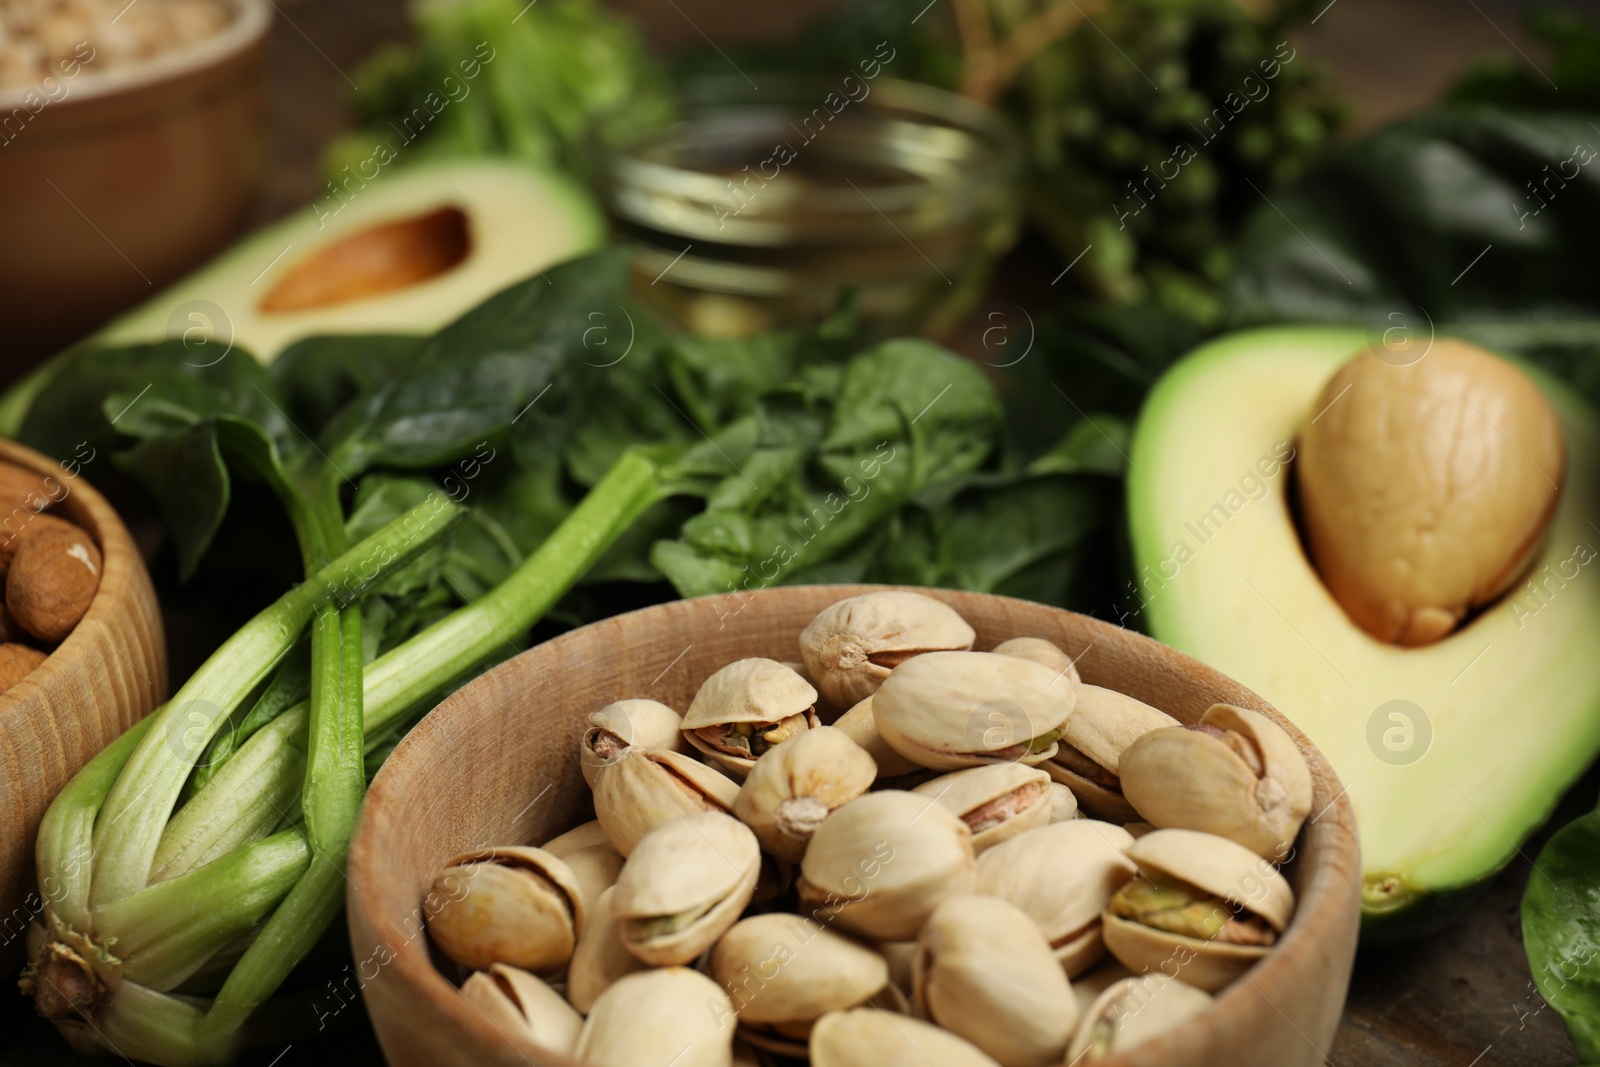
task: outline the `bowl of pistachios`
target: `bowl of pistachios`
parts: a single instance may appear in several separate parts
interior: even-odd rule
[[[1239,684],[1153,640],[1080,614],[977,592],[849,586],[778,588],[668,603],[590,625],[528,650],[450,696],[402,741],[374,781],[351,849],[349,908],[353,949],[368,1011],[390,1063],[637,1067],[812,1064],[816,1067],[1030,1067],[1093,1063],[1117,1067],[1316,1067],[1326,1061],[1349,981],[1359,921],[1359,852],[1352,809],[1327,761],[1285,717]]]

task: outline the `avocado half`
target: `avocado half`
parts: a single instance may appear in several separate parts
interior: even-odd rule
[[[518,279],[598,247],[604,239],[604,218],[585,191],[563,176],[504,161],[414,163],[359,186],[351,182],[242,240],[200,269],[106,326],[90,341],[110,345],[155,340],[197,327],[226,338],[269,364],[289,344],[312,335],[346,333],[431,333]],[[313,307],[286,296],[285,279],[329,248],[356,235],[414,222],[408,239],[422,246],[426,276],[396,288]],[[351,274],[363,253],[356,248],[331,266],[335,274]]]
[[[1127,492],[1138,589],[1128,597],[1150,634],[1225,672],[1273,703],[1318,745],[1342,779],[1359,820],[1363,858],[1364,937],[1384,940],[1425,933],[1449,920],[1466,892],[1504,866],[1600,750],[1600,456],[1600,420],[1580,398],[1541,373],[1527,370],[1551,400],[1564,429],[1568,467],[1557,511],[1531,571],[1501,599],[1440,642],[1414,649],[1379,643],[1355,625],[1328,592],[1306,556],[1291,511],[1292,456],[1297,435],[1334,370],[1371,343],[1361,330],[1307,327],[1253,330],[1222,337],[1187,356],[1159,381],[1144,405],[1131,447]]]

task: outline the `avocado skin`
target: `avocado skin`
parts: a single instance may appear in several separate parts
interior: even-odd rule
[[[1423,890],[1415,894],[1405,903],[1399,906],[1375,907],[1368,903],[1364,895],[1360,931],[1360,943],[1363,947],[1392,945],[1428,936],[1444,928],[1461,916],[1486,892],[1498,870],[1480,880],[1454,888]]]

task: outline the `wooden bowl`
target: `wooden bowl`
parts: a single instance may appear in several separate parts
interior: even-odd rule
[[[42,908],[35,877],[34,842],[39,823],[53,798],[89,759],[158,705],[167,696],[166,651],[160,612],[152,583],[133,540],[110,504],[85,481],[38,452],[0,438],[0,460],[54,478],[67,494],[49,511],[84,528],[102,552],[103,566],[99,587],[82,621],[40,666],[0,696],[0,973],[12,974],[20,967],[25,929]],[[14,514],[0,519],[14,529],[27,518]]]
[[[682,710],[711,671],[742,657],[796,658],[799,631],[825,606],[863,590],[855,585],[781,588],[668,603],[586,626],[522,653],[455,693],[425,718],[397,748],[373,783],[350,854],[348,902],[355,959],[367,1005],[385,1055],[394,1067],[461,1065],[575,1067],[578,1061],[503,1037],[433,965],[426,934],[424,896],[447,858],[475,847],[541,841],[592,817],[589,791],[581,777],[577,747],[588,714],[615,699],[646,696]],[[1278,948],[1220,995],[1214,1010],[1163,1036],[1103,1062],[1114,1067],[1320,1067],[1326,1061],[1347,989],[1356,946],[1360,863],[1353,813],[1331,768],[1309,741],[1259,697],[1200,663],[1145,637],[1087,617],[1020,600],[973,593],[925,590],[955,608],[976,628],[979,650],[1016,636],[1047,637],[1077,657],[1085,681],[1121,690],[1192,723],[1215,701],[1261,710],[1286,727],[1305,753],[1314,777],[1313,819],[1302,832],[1296,860],[1287,871],[1299,900],[1297,914]]]

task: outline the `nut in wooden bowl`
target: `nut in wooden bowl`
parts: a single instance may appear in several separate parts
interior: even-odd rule
[[[433,876],[452,856],[478,846],[544,842],[594,818],[577,753],[591,712],[620,699],[646,698],[686,708],[703,680],[727,664],[750,657],[788,658],[805,626],[824,608],[861,591],[856,586],[789,587],[665,604],[593,624],[536,647],[464,687],[435,709],[397,748],[372,785],[348,864],[351,935],[367,1005],[387,1058],[396,1066],[488,1064],[510,1067],[577,1067],[578,1061],[493,1026],[447,975],[448,961],[431,953],[427,933]],[[1301,829],[1282,873],[1296,909],[1274,944],[1206,1006],[1095,1062],[1112,1067],[1319,1067],[1336,1029],[1353,961],[1358,924],[1359,856],[1351,807],[1327,762],[1301,734],[1260,698],[1216,672],[1150,639],[1083,616],[1023,601],[974,593],[928,591],[973,625],[976,649],[989,649],[1017,637],[1047,638],[1074,658],[1085,684],[1117,691],[1190,725],[1219,702],[1259,713],[1287,732],[1311,771],[1313,820]],[[723,623],[737,609],[739,626]]]
[[[156,707],[166,695],[166,653],[161,618],[153,586],[133,540],[112,508],[81,474],[13,442],[0,440],[0,570],[7,594],[0,615],[0,817],[0,913],[8,917],[0,941],[0,969],[10,974],[20,967],[24,938],[10,934],[27,924],[37,910],[33,845],[39,822],[53,797],[93,755]]]

